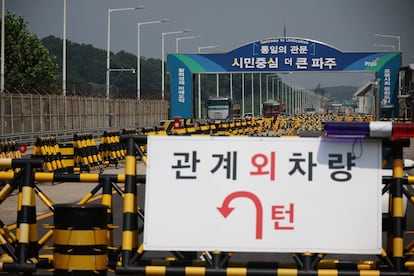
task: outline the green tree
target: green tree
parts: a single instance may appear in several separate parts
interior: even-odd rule
[[[57,65],[54,57],[50,56],[48,51],[43,45],[36,35],[29,33],[26,23],[23,18],[8,11],[5,18],[5,89],[9,91],[30,92],[34,90],[38,93],[46,94],[47,93],[56,93],[57,89]]]

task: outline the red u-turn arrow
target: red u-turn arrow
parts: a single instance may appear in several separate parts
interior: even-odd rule
[[[224,200],[221,207],[217,207],[217,208],[224,218],[227,218],[234,209],[234,208],[229,206],[231,201],[236,198],[243,197],[251,199],[255,205],[256,209],[256,239],[262,239],[263,233],[263,209],[260,201],[258,197],[254,194],[250,192],[244,191],[238,191],[228,195]]]

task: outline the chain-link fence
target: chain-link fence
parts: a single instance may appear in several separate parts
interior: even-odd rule
[[[107,99],[96,97],[22,94],[5,93],[0,95],[0,111],[1,115],[0,140],[8,140],[12,137],[21,138],[17,140],[28,139],[38,133],[72,133],[78,131],[93,130],[120,129],[134,127],[152,127],[158,125],[160,121],[168,118],[168,102],[159,100],[148,100],[138,101],[134,99]]]

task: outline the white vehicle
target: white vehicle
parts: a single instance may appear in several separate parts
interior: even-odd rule
[[[213,120],[227,120],[232,118],[233,114],[233,106],[232,99],[228,97],[212,97],[207,100],[207,115],[208,119]]]
[[[317,114],[316,113],[316,109],[313,107],[308,107],[305,109],[305,113],[309,115]]]
[[[254,118],[253,113],[249,113],[251,112],[247,113],[244,113],[244,118],[253,118],[253,116]]]

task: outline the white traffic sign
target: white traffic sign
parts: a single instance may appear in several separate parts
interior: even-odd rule
[[[382,248],[381,237],[381,140],[325,138],[230,137],[190,136],[149,136],[147,145],[148,159],[146,180],[144,246],[145,250],[190,251],[274,252],[351,253],[368,254],[379,254]]]

